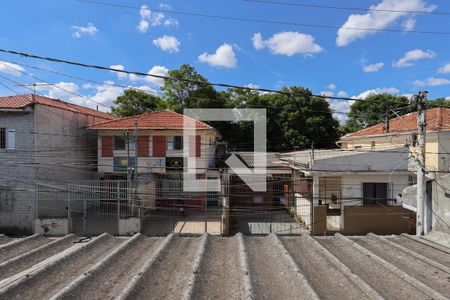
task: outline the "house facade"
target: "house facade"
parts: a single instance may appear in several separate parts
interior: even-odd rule
[[[183,185],[184,175],[189,163],[195,162],[195,166],[192,170],[193,175],[198,179],[215,178],[219,177],[219,171],[215,169],[215,155],[217,140],[219,133],[208,124],[188,118],[196,126],[188,129],[184,125],[185,117],[181,114],[167,110],[98,123],[88,128],[98,134],[98,174],[104,181],[135,179],[142,182],[147,192],[140,193],[139,197],[148,214],[164,213],[179,209],[192,211],[205,209],[207,198],[206,193],[194,192],[184,192]],[[186,137],[184,137],[184,129],[196,130]]]
[[[369,232],[383,234],[413,232],[415,224],[415,213],[408,209],[408,202],[403,200],[403,190],[416,182],[416,160],[414,159],[417,136],[417,122],[416,113],[411,113],[344,136],[338,143],[341,149],[293,152],[283,154],[282,158],[290,163],[297,175],[310,183],[296,187],[296,195],[301,207],[311,207],[311,230],[315,230],[317,234],[340,231],[349,234],[363,234]],[[434,173],[447,172],[449,167],[450,119],[450,108],[434,108],[427,111],[426,168],[430,177]]]
[[[0,97],[0,167],[0,231],[16,233],[33,233],[35,219],[42,217],[49,218],[67,216],[67,201],[57,201],[58,191],[64,191],[64,185],[71,180],[93,179],[96,175],[95,164],[96,137],[94,132],[87,132],[86,126],[102,121],[115,119],[115,117],[105,113],[59,100],[35,95],[19,95],[15,96]]]

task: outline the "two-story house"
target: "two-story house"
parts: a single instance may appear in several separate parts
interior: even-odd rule
[[[177,207],[205,207],[205,195],[193,192],[184,192],[182,179],[190,157],[195,159],[195,172],[197,178],[207,178],[219,176],[219,172],[215,169],[215,155],[217,140],[219,134],[216,129],[205,123],[191,119],[195,125],[195,134],[184,137],[184,115],[172,111],[165,110],[98,123],[87,127],[98,132],[98,171],[103,180],[123,180],[133,178],[137,178],[152,185],[146,192],[139,195],[146,208]],[[184,146],[189,145],[189,154],[187,158],[184,152]]]
[[[68,183],[72,180],[80,180],[93,179],[97,176],[94,166],[96,162],[96,137],[95,132],[87,131],[86,126],[103,121],[116,119],[112,115],[70,103],[37,95],[23,95],[0,97],[0,232],[16,234],[34,232],[34,219],[45,218],[67,218],[67,195],[65,191]]]

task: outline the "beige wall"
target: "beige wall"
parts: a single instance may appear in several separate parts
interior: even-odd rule
[[[344,212],[344,224],[343,234],[350,235],[363,235],[370,232],[382,235],[408,233],[414,233],[415,223],[415,213],[412,212],[402,207],[371,205],[366,205],[364,206],[359,206],[345,207]]]
[[[138,171],[140,174],[145,173],[166,173],[165,162],[165,157],[152,157],[153,148],[152,141],[152,136],[183,136],[183,130],[139,130],[139,135],[145,135],[149,136],[149,157],[138,157]],[[197,173],[204,173],[206,169],[214,167],[215,159],[215,144],[217,133],[215,130],[197,130],[196,134],[201,136],[201,157],[196,158],[196,168],[199,169]],[[98,173],[113,173],[113,157],[102,157],[101,148],[101,137],[105,136],[124,135],[128,132],[125,130],[98,130],[98,158],[99,162]],[[183,150],[167,150],[166,157],[183,157]],[[127,157],[127,150],[114,150],[114,157]],[[130,149],[130,157],[135,157],[135,151]],[[134,131],[130,129],[129,134],[133,135]]]
[[[450,132],[445,132],[443,131],[438,133],[437,132],[427,133],[426,150],[426,166],[429,171],[448,171],[450,166],[450,140]],[[367,137],[341,140],[342,148],[349,149],[358,149],[359,147],[363,150],[379,149],[380,150],[397,146],[409,145],[412,143],[411,138],[411,134],[403,134],[401,135],[391,135],[375,137]],[[410,145],[410,153],[414,153],[416,149]],[[373,148],[373,142],[375,143]]]

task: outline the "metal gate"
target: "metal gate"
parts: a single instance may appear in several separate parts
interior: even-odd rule
[[[131,189],[129,182],[116,180],[117,181],[84,181],[76,183],[72,183],[68,185],[68,208],[69,230],[70,232],[81,235],[96,235],[107,232],[116,236],[119,232],[119,222],[120,218],[124,218],[131,213],[133,189]]]

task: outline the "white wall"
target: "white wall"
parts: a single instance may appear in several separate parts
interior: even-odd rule
[[[140,174],[145,173],[166,173],[165,162],[165,157],[152,157],[153,147],[152,136],[183,136],[183,130],[139,130],[139,135],[149,135],[149,157],[138,157],[138,171]],[[201,157],[196,158],[196,168],[199,169],[198,173],[204,173],[206,169],[215,167],[215,144],[217,133],[213,130],[197,130],[196,135],[201,135]],[[127,130],[98,130],[98,159],[99,163],[98,170],[99,173],[114,173],[113,166],[113,157],[103,157],[101,151],[101,136],[107,136],[122,135],[126,134]],[[183,150],[166,150],[166,157],[183,157]],[[113,156],[116,157],[127,157],[127,150],[113,150]],[[135,157],[135,151],[130,150],[130,157]],[[135,132],[130,131],[130,135]]]
[[[344,205],[360,205],[362,204],[360,200],[347,200],[353,198],[361,198],[363,194],[362,184],[371,182],[376,183],[392,183],[391,188],[392,186],[392,198],[396,198],[397,194],[401,194],[403,190],[408,186],[408,174],[391,174],[386,173],[381,175],[380,174],[366,175],[362,174],[356,175],[345,175],[341,176],[342,188],[342,197],[344,201]]]

